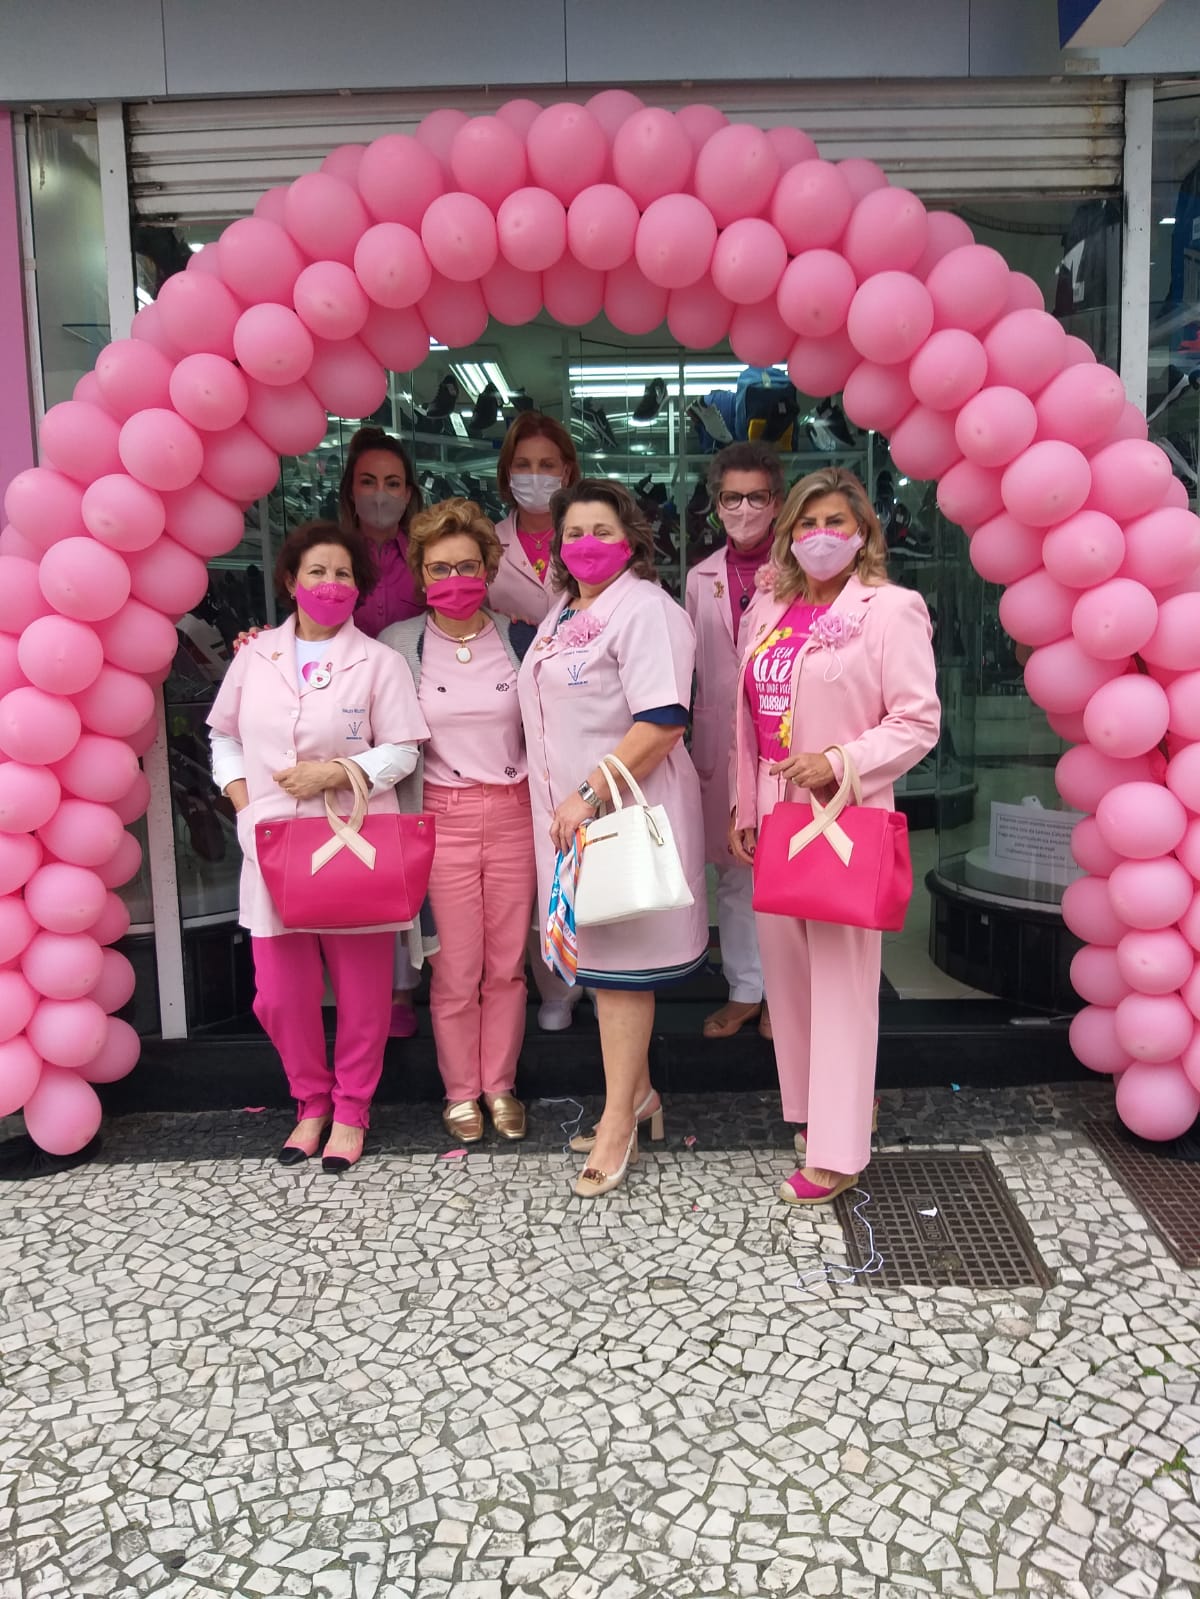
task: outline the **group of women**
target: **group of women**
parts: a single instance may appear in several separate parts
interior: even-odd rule
[[[893,782],[936,742],[939,717],[928,614],[918,595],[886,582],[884,536],[861,483],[840,468],[810,474],[784,496],[779,459],[768,446],[733,445],[714,458],[708,485],[727,543],[690,572],[684,609],[656,581],[652,532],[627,489],[611,479],[583,478],[569,434],[553,419],[524,412],[511,427],[499,457],[499,486],[513,513],[496,527],[465,498],[423,509],[406,451],[386,434],[364,428],[350,447],[338,523],[311,523],[288,536],[276,570],[277,589],[293,614],[237,652],[211,712],[215,782],[234,802],[244,856],[240,918],[253,937],[258,1015],[284,1063],[299,1119],[279,1158],[293,1164],[322,1151],[324,1168],[339,1172],[359,1160],[387,1035],[412,1031],[410,988],[424,958],[431,960],[430,1011],[445,1090],[444,1125],[460,1142],[525,1136],[526,1112],[514,1092],[525,1018],[527,953],[539,987],[541,1026],[567,1027],[579,991],[594,995],[604,1060],[605,1106],[593,1131],[572,1141],[586,1157],[574,1191],[592,1198],[618,1187],[637,1156],[639,1128],[662,1137],[662,1105],[648,1074],[656,990],[692,975],[708,957],[706,859],[716,866],[718,921],[729,1002],[705,1021],[707,1036],[729,1036],[753,1019],[775,1044],[786,1118],[796,1123],[801,1164],[779,1189],[789,1203],[823,1203],[854,1183],[870,1155],[881,935],[866,930],[755,913],[751,904],[756,827],[778,800],[830,793],[842,775],[835,745],[850,752],[868,804],[891,807]],[[256,820],[324,814],[326,792],[342,815],[353,807],[345,761],[366,773],[370,811],[432,813],[437,834],[425,916],[410,926],[303,932],[283,928],[253,856]],[[622,769],[670,819],[692,904],[577,931],[577,981],[569,988],[542,957],[555,864],[605,805],[609,771]],[[327,1066],[321,1011],[326,970],[338,1005],[332,1073]]]

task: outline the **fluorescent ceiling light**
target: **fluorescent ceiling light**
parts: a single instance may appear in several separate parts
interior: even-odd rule
[[[571,382],[597,379],[604,382],[624,381],[631,385],[644,385],[647,380],[658,377],[669,383],[678,381],[678,367],[672,363],[636,362],[619,363],[603,362],[569,363],[568,371]],[[687,362],[684,366],[684,382],[702,378],[735,382],[745,369],[745,363],[731,362]]]
[[[1174,226],[1176,222],[1176,218],[1173,216],[1165,216],[1159,219],[1159,225]]]
[[[466,361],[452,364],[451,370],[470,399],[474,402],[489,382],[496,388],[503,403],[508,403],[512,397],[512,390],[500,367],[496,362],[488,360],[481,362]]]

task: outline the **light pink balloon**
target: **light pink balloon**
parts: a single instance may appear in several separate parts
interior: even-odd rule
[[[733,306],[715,287],[707,274],[700,281],[685,288],[669,291],[667,321],[672,337],[681,345],[694,350],[709,348],[725,339],[732,322]]]
[[[144,773],[139,770],[129,788],[125,793],[110,802],[125,827],[128,827],[146,813],[149,806],[150,796],[149,782]]]
[[[835,251],[822,249],[807,250],[787,264],[777,287],[777,304],[784,322],[798,334],[807,338],[827,337],[843,328],[857,288],[855,273],[847,261]],[[751,220],[733,226],[743,228],[755,226]],[[732,227],[722,238],[722,242],[732,231]]]
[[[547,314],[555,321],[570,326],[581,326],[593,320],[602,311],[605,275],[581,263],[567,255],[542,275],[543,292]]]
[[[43,1068],[41,1059],[25,1038],[13,1035],[0,1046],[0,1115],[7,1116],[19,1111],[34,1093]],[[9,973],[3,975],[25,982],[18,974]]]
[[[868,194],[886,186],[888,182],[886,174],[878,164],[865,158],[847,158],[838,163],[839,167],[850,189],[853,199],[857,202]]]
[[[63,539],[46,552],[39,569],[39,580],[44,596],[61,614],[83,621],[97,621],[114,614],[128,597],[130,590],[129,569],[122,557],[90,537]]]
[[[1127,522],[1124,534],[1125,556],[1121,574],[1157,589],[1169,587],[1190,577],[1200,566],[1200,518],[1186,510],[1167,506]]]
[[[945,329],[930,336],[913,358],[909,368],[909,381],[918,400],[923,404],[937,410],[956,410],[966,404],[983,386],[988,364],[984,346],[971,334],[959,329]]]
[[[1155,444],[1145,440],[1125,439],[1101,448],[1090,459],[1092,482],[1089,504],[1123,522],[1143,515],[1160,505],[1172,475],[1171,464],[1165,453]]]
[[[927,212],[921,201],[907,189],[889,186],[879,188],[860,199],[847,224],[842,242],[842,251],[860,281],[870,275],[887,270],[910,272],[923,256],[928,240]]]
[[[130,736],[145,726],[155,709],[154,691],[143,678],[118,667],[106,663],[93,685],[74,698],[85,729],[107,736],[123,738]]]
[[[567,206],[583,189],[604,180],[609,159],[609,142],[600,124],[586,107],[565,102],[553,105],[542,111],[531,126],[525,139],[529,166],[533,181],[553,194]]]
[[[29,681],[20,667],[18,654],[19,642],[16,636],[6,633],[0,633],[0,696],[16,688],[30,686]]]
[[[347,143],[336,147],[325,156],[321,164],[321,170],[329,173],[345,182],[354,184],[366,146],[359,143]]]
[[[157,349],[143,341],[129,339],[110,342],[97,356],[94,369],[106,407],[119,422],[124,422],[136,412],[148,408],[166,408],[169,404],[169,382],[173,362]]]
[[[362,155],[355,183],[372,217],[378,222],[399,223],[418,233],[421,220],[429,204],[447,189],[445,174],[439,158],[417,138],[401,134],[387,134],[373,141]],[[465,116],[457,126],[465,125]]]
[[[169,382],[172,404],[183,418],[194,427],[207,430],[220,430],[233,425],[244,415],[247,402],[247,383],[241,371],[222,355],[200,353],[187,356],[176,367]]]
[[[0,1045],[5,1046],[24,1030],[38,1002],[38,996],[21,973],[15,970],[0,971]],[[10,1115],[20,1104],[8,1106],[7,1100],[12,1091],[11,1074],[11,1053],[6,1049],[0,1049],[0,1115]]]
[[[999,618],[1006,632],[1017,642],[1035,646],[1045,645],[1065,636],[1071,631],[1071,620],[1076,594],[1058,583],[1045,570],[1037,570],[1014,582],[1000,599]]]
[[[1131,991],[1131,987],[1122,975],[1118,964],[1119,952],[1098,946],[1086,946],[1076,953],[1071,962],[1070,977],[1074,989],[1087,1004],[1105,1007],[1114,1007]]]
[[[715,286],[735,304],[754,304],[776,293],[788,262],[787,249],[778,231],[769,223],[759,218],[744,218],[730,224],[719,236],[711,261],[711,273]]]
[[[1151,636],[1139,649],[1143,659],[1152,666],[1169,668],[1175,671],[1187,672],[1200,668],[1200,594],[1190,592],[1163,599],[1158,607],[1157,624]]]
[[[105,660],[111,665],[137,675],[156,675],[170,666],[178,647],[178,639],[173,622],[156,607],[146,604],[139,598],[131,597],[114,616],[94,625],[103,649]],[[164,540],[168,546],[174,541]]]
[[[717,228],[712,216],[700,200],[686,194],[670,194],[653,201],[645,211],[638,226],[635,243],[635,253],[638,266],[649,281],[667,289],[686,287],[700,280],[708,270],[717,240]]]
[[[337,342],[317,340],[313,361],[308,373],[307,384],[328,412],[341,417],[364,418],[372,415],[385,400],[387,393],[387,374],[378,361],[357,338]]]
[[[1004,511],[978,528],[971,536],[969,552],[971,562],[976,571],[989,582],[1012,583],[1038,569],[1042,561],[1042,542],[1040,530],[1027,527]],[[1081,710],[1086,698],[1076,708]]]
[[[1024,669],[1024,678],[1027,691],[1035,702],[1047,711],[1082,711],[1097,688],[1122,673],[1124,662],[1099,661],[1087,654],[1072,636],[1035,649]],[[978,537],[977,533],[972,540],[972,555]]]
[[[835,164],[820,159],[797,163],[786,171],[779,180],[772,199],[769,216],[783,238],[790,252],[797,255],[806,250],[832,247],[841,238],[855,204],[845,177]]]
[[[670,194],[686,192],[692,176],[695,157],[694,145],[678,118],[659,108],[641,108],[623,121],[613,140],[612,164],[616,182],[643,211],[655,200]]]
[[[1095,511],[1082,510],[1046,532],[1043,546],[1043,557],[1048,571],[1060,582],[1078,589],[1090,588],[1114,576],[1121,567],[1125,554],[1125,542],[1120,527],[1109,517]]]
[[[1163,507],[1167,507],[1186,510],[1190,508],[1190,496],[1184,483],[1177,476],[1172,478],[1163,499]]]
[[[234,331],[234,342],[238,360],[245,373],[261,382],[280,385],[291,384],[303,378],[311,366],[314,345],[312,335],[293,309],[272,302],[249,307],[239,319]]]
[[[487,327],[488,315],[482,292],[477,283],[459,283],[435,272],[430,288],[418,303],[418,311],[431,336],[453,349],[460,349],[472,344],[481,337]],[[550,271],[557,271],[560,264]]]
[[[917,404],[892,431],[889,445],[893,463],[903,474],[923,479],[940,477],[961,458],[961,450],[956,435],[954,417],[949,413]]]
[[[466,113],[454,108],[442,107],[426,115],[417,127],[415,137],[448,171],[450,150],[457,132],[469,121]]]
[[[22,973],[31,986],[44,998],[69,1000],[81,998],[89,992],[102,974],[102,948],[94,938],[85,933],[68,934],[39,930],[30,941],[21,958]]]
[[[1040,435],[1045,438],[1059,439],[1081,448],[1087,448],[1106,438],[1122,414],[1126,403],[1124,387],[1118,375],[1110,369],[1093,363],[1071,364],[1050,380],[1036,399]],[[1070,353],[1070,338],[1065,341],[1066,353]]]
[[[549,190],[523,186],[510,194],[499,207],[496,226],[500,254],[511,265],[525,272],[540,272],[555,263],[564,253],[567,243],[567,216],[563,204]]]
[[[721,229],[740,218],[762,214],[770,201],[780,174],[780,161],[774,147],[763,131],[748,124],[732,124],[711,135],[697,154],[694,181],[695,192],[706,204]]]
[[[1003,311],[1007,301],[1009,272],[1007,264],[999,253],[987,246],[972,244],[950,251],[934,264],[925,280],[933,304],[935,328],[958,327],[972,332],[985,328]]]
[[[18,833],[37,830],[56,812],[61,800],[61,787],[53,773],[42,767],[9,761],[0,763],[0,832]],[[11,959],[11,955],[0,954],[0,960]]]
[[[598,271],[609,271],[630,259],[633,254],[640,215],[637,203],[625,190],[613,184],[603,183],[584,188],[572,201],[567,214],[567,241],[572,255],[585,266]]]
[[[905,368],[862,361],[847,380],[842,399],[846,415],[860,427],[888,433],[911,409],[915,401]]]
[[[8,895],[23,887],[41,865],[44,852],[36,839],[24,834],[0,833],[0,895]]]
[[[1073,1018],[1069,1031],[1069,1039],[1072,1051],[1083,1065],[1094,1071],[1108,1075],[1121,1073],[1130,1065],[1130,1057],[1117,1038],[1115,1026],[1115,1009],[1089,1004]]]
[[[1060,322],[1042,309],[1018,309],[1003,315],[984,336],[983,346],[987,355],[989,385],[1015,388],[1028,395],[1037,395],[1064,367],[1066,335]]]
[[[109,889],[116,889],[122,887],[136,876],[142,865],[142,849],[136,838],[126,830],[122,835],[114,855],[96,869],[97,874]]]
[[[426,293],[432,280],[432,267],[419,233],[401,222],[381,222],[367,229],[355,247],[354,270],[364,290],[377,305],[395,309],[411,308]]]
[[[126,956],[110,948],[102,950],[102,966],[101,975],[89,996],[109,1015],[123,1008],[134,995],[136,984],[136,978],[133,966]]]
[[[73,1068],[83,1065],[97,1053],[104,1043],[107,1031],[105,1014],[92,999],[83,998],[69,1001],[43,1000],[36,1009],[27,1029],[29,1042],[42,1059],[52,1065]]]
[[[15,895],[0,898],[0,961],[9,962],[20,955],[38,930],[36,924],[20,897]]]
[[[49,615],[34,620],[25,628],[18,645],[18,660],[22,670],[34,687],[53,695],[70,695],[85,689],[96,678],[103,663],[103,648],[95,631],[85,624],[68,617]]]
[[[81,508],[82,519],[86,527],[100,542],[118,551],[142,549],[152,543],[163,530],[165,515],[162,498],[154,491],[123,472],[98,478],[84,493]]]
[[[1120,660],[1140,650],[1156,631],[1159,609],[1152,592],[1129,579],[1113,578],[1086,591],[1077,597],[1071,627],[1079,643],[1092,655],[1101,660]],[[1164,695],[1163,715],[1166,710]]]
[[[1084,723],[1089,742],[1104,753],[1121,759],[1146,754],[1161,741],[1167,730],[1169,712],[1166,691],[1150,677],[1132,674],[1123,676],[1101,686],[1089,701],[1084,713]]]
[[[75,934],[83,932],[96,921],[104,906],[107,890],[93,870],[60,862],[53,862],[42,866],[34,873],[25,889],[25,905],[40,928],[59,934]]]
[[[1173,1064],[1153,1065],[1135,1062],[1122,1076],[1117,1085],[1116,1106],[1121,1120],[1139,1137],[1160,1142],[1180,1137],[1190,1130],[1200,1112],[1200,1091],[1188,1078],[1181,1067]]]
[[[697,152],[714,135],[729,124],[729,119],[724,112],[710,104],[696,103],[681,108],[676,114],[676,119],[688,136]]]
[[[164,534],[151,548],[128,556],[132,593],[135,599],[169,616],[182,616],[194,608],[207,592],[208,574],[204,561]]]
[[[964,460],[951,467],[938,483],[937,504],[947,519],[972,533],[1003,512],[1003,502],[1000,491],[1000,475]]]
[[[1055,783],[1059,793],[1069,807],[1093,814],[1100,800],[1108,790],[1120,783],[1149,780],[1154,774],[1154,765],[1149,757],[1115,758],[1085,743],[1067,750],[1059,759],[1055,769]]]
[[[779,315],[774,296],[755,305],[735,307],[730,326],[729,341],[735,357],[748,366],[768,366],[783,362],[790,347],[794,358],[797,354],[797,345],[818,344],[829,346],[819,357],[824,369],[831,363],[840,371],[839,388],[852,366],[838,365],[840,346],[849,344],[839,334],[822,341],[793,341],[793,335]]]
[[[916,278],[904,273],[890,271],[877,274],[858,287],[847,317],[847,332],[862,356],[871,361],[887,364],[910,360],[929,335],[933,325],[933,306],[927,288]]]
[[[326,433],[327,419],[325,410],[305,381],[283,386],[261,384],[256,380],[250,380],[245,419],[250,428],[275,453],[282,455],[302,455],[315,448]],[[231,541],[219,528],[214,528],[207,539],[201,538],[202,547],[198,548],[195,540],[180,540],[196,553],[208,558],[226,553],[240,541],[242,517],[238,511],[238,536]],[[428,350],[428,337],[422,327],[423,351]],[[172,526],[173,537],[180,538],[178,530]]]
[[[67,1156],[85,1147],[98,1131],[102,1113],[100,1102],[93,1088],[76,1073],[48,1063],[43,1066],[36,1086],[24,1106],[24,1118],[27,1131],[37,1146],[52,1155]]]
[[[193,250],[186,264],[185,270],[215,277],[224,282],[220,267],[219,251],[217,241],[212,241],[197,250]],[[134,325],[144,311],[152,311],[156,308],[152,305],[143,306],[134,318]],[[173,345],[170,351],[160,344],[165,353],[181,355],[182,351]],[[139,336],[133,331],[133,337]]]
[[[627,119],[643,109],[645,103],[628,89],[613,88],[600,91],[589,98],[584,104],[596,119],[610,140],[614,139],[619,129]],[[522,131],[526,131],[542,108],[531,102],[511,102],[518,105],[526,104],[532,107],[533,114]],[[500,116],[504,114],[504,108],[501,108]]]
[[[278,480],[279,464],[277,456],[243,420],[232,428],[206,436],[202,477],[209,488],[225,499],[244,505],[268,493]]]
[[[1200,740],[1200,670],[1182,674],[1166,685],[1170,716],[1169,729],[1174,735],[1187,740]]]
[[[820,338],[798,338],[791,345],[788,361],[789,376],[801,392],[819,397],[835,394],[843,388],[860,363],[860,356],[845,331],[841,330]],[[764,359],[759,364],[766,365],[765,350],[777,335],[773,325],[764,331]],[[740,313],[736,313],[734,322],[736,328]]]
[[[184,271],[168,278],[162,287],[155,302],[166,334],[184,355],[206,352],[229,358],[233,356],[233,330],[242,309],[240,302],[225,282],[209,273]]]
[[[1031,443],[1036,432],[1037,420],[1032,401],[1018,389],[1003,387],[987,387],[963,404],[955,425],[956,437],[964,455],[983,467],[1000,468],[1010,463]]]
[[[654,330],[665,320],[668,300],[668,290],[649,281],[643,274],[635,261],[630,261],[608,273],[605,282],[604,313],[615,328],[630,335],[644,335]]]
[[[1194,1030],[1194,1018],[1179,994],[1149,995],[1135,993],[1128,996],[1117,1005],[1114,1026],[1117,1040],[1134,1061],[1161,1063],[1177,1060],[1190,1041]],[[1144,870],[1143,863],[1134,863],[1133,870]]]
[[[526,161],[524,135],[517,132],[504,120],[493,116],[473,117],[458,129],[450,143],[449,166],[457,189],[480,198],[494,213],[505,198],[521,188],[526,182]]]
[[[962,218],[951,212],[934,211],[927,214],[927,236],[926,245],[921,257],[912,268],[913,274],[924,280],[936,262],[954,250],[974,243],[974,237],[970,227]]]
[[[119,1080],[130,1074],[136,1065],[140,1054],[140,1039],[132,1026],[123,1020],[109,1016],[106,1039],[97,1055],[77,1069],[75,1075],[89,1083],[107,1083]]]
[[[494,263],[498,252],[496,219],[486,204],[472,195],[452,192],[441,196],[430,204],[421,223],[421,239],[434,271],[456,283],[476,282]]]
[[[1086,816],[1075,825],[1071,832],[1070,847],[1072,857],[1082,869],[1096,876],[1107,877],[1124,856],[1110,848],[1101,834],[1095,816]]]
[[[1041,441],[1032,444],[1005,469],[1001,487],[1006,508],[1018,519],[1031,526],[1045,527],[1066,520],[1085,504],[1091,485],[1091,475],[1087,459],[1074,447],[1058,441]]]
[[[119,425],[111,415],[99,405],[72,399],[53,406],[46,412],[38,432],[42,458],[50,465],[80,483],[86,484],[103,475],[121,470],[118,449]]]
[[[0,555],[22,560],[35,566],[40,559],[42,549],[11,525],[0,528]]]
[[[171,537],[206,560],[229,551],[241,540],[244,530],[244,514],[236,504],[200,481],[181,491],[164,496],[163,503]]]
[[[100,866],[114,854],[123,832],[122,823],[109,806],[71,797],[64,797],[57,812],[38,832],[45,847],[61,860],[78,866],[91,867]]]
[[[1115,948],[1130,928],[1117,917],[1112,908],[1105,879],[1091,876],[1078,879],[1064,890],[1062,901],[1063,920],[1068,929],[1085,942]],[[1084,1064],[1091,1064],[1081,1054]]]
[[[10,480],[4,495],[4,512],[15,529],[43,552],[61,539],[83,535],[86,531],[82,516],[83,491],[80,485],[50,467],[34,467],[18,473]]]
[[[53,608],[43,593],[38,578],[37,568],[32,563],[7,556],[0,556],[0,630],[18,636],[36,620],[51,616]]]
[[[100,915],[88,930],[89,934],[99,945],[108,946],[116,943],[127,934],[131,923],[131,916],[127,907],[118,895],[110,891],[106,895],[105,903]]]
[[[318,261],[304,268],[298,277],[293,292],[293,304],[298,316],[313,335],[332,340],[348,338],[359,332],[367,316],[370,302],[351,266],[335,261]]]
[[[1046,308],[1046,301],[1043,292],[1037,283],[1025,273],[1010,271],[1006,309],[1009,313],[1025,310],[1044,312]]]
[[[312,172],[301,175],[289,187],[284,203],[287,230],[303,252],[313,259],[330,259],[347,264],[352,263],[356,246],[371,220],[363,203],[354,187],[325,172]]]
[[[103,394],[94,371],[88,371],[81,376],[74,386],[71,397],[81,402],[103,408],[104,404]]]
[[[790,125],[780,125],[766,130],[767,136],[779,158],[781,173],[804,161],[815,159],[818,154],[816,143],[801,130]]]
[[[1120,979],[1133,991],[1151,996],[1176,992],[1192,976],[1195,964],[1195,952],[1175,927],[1155,930],[1135,930],[1126,934],[1117,947],[1116,960]]]
[[[204,447],[200,433],[172,409],[152,408],[135,413],[122,427],[119,440],[120,462],[132,477],[159,492],[184,488],[197,478],[203,459]]]
[[[361,342],[388,371],[405,373],[415,370],[426,359],[429,349],[429,333],[416,307],[396,309],[374,306],[369,315],[360,336]]]

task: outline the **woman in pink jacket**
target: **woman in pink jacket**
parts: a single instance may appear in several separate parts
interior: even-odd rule
[[[385,626],[422,614],[424,606],[407,561],[409,522],[423,504],[408,454],[401,443],[379,427],[361,427],[350,440],[339,491],[339,523],[365,535],[377,578],[369,593],[361,597],[354,621],[359,631],[375,639]]]
[[[557,598],[550,560],[554,529],[550,505],[553,494],[579,480],[580,472],[575,445],[562,424],[536,411],[519,413],[504,438],[497,463],[497,485],[501,499],[512,509],[494,529],[502,547],[501,562],[489,585],[488,604],[492,610],[514,621],[539,625]]]
[[[919,594],[887,582],[884,534],[861,482],[845,469],[829,468],[808,475],[792,488],[776,525],[774,593],[762,595],[743,651],[734,748],[734,811],[729,842],[737,859],[752,865],[759,822],[783,799],[826,798],[844,774],[832,745],[844,746],[861,778],[864,804],[893,809],[892,784],[937,743],[940,715],[929,615]],[[785,1119],[801,1125],[796,1144],[806,1163],[779,1187],[784,1201],[800,1204],[824,1203],[855,1184],[869,1159],[877,1046],[881,935],[878,931],[757,914],[759,940]]]

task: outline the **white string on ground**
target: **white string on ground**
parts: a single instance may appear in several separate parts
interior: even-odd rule
[[[556,1097],[554,1098],[541,1098],[535,1102],[542,1105],[569,1105],[574,1107],[576,1114],[573,1120],[567,1120],[560,1123],[560,1128],[564,1136],[562,1154],[571,1155],[570,1140],[579,1133],[585,1110],[581,1103],[571,1097]]]
[[[867,1243],[867,1257],[862,1265],[852,1266],[847,1263],[823,1262],[818,1269],[802,1274],[798,1284],[801,1292],[810,1292],[809,1284],[829,1283],[835,1286],[842,1286],[853,1282],[857,1276],[879,1273],[884,1264],[884,1258],[876,1246],[873,1227],[862,1211],[872,1202],[869,1192],[857,1186],[852,1192],[862,1196],[852,1209],[852,1217],[865,1231]],[[832,1274],[841,1270],[847,1274],[838,1278]]]

